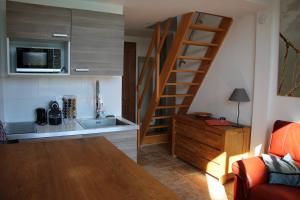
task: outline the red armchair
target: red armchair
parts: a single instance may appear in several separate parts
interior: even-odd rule
[[[261,157],[254,157],[248,159],[242,160],[235,162],[232,166],[233,172],[235,176],[234,181],[234,200],[296,200],[300,199],[300,188],[281,185],[274,185],[268,184],[268,173],[263,161]],[[292,157],[298,166],[300,168],[300,124],[296,123],[281,121],[275,121],[274,127],[268,153],[274,155],[282,157],[289,153]]]

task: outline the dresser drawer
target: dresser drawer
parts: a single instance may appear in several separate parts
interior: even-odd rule
[[[222,184],[233,177],[231,170],[231,166],[234,161],[242,159],[249,149],[250,133],[250,128],[246,127],[242,129],[231,126],[209,126],[204,120],[191,115],[177,115],[173,118],[172,141],[172,154],[211,175],[219,179]]]
[[[176,145],[175,150],[175,152],[176,156],[183,160],[200,169],[203,171],[208,173],[213,176],[217,178],[219,178],[224,175],[225,172],[224,171],[222,167],[216,163],[205,159],[198,155],[195,155],[192,151],[185,147],[179,146]]]
[[[203,129],[198,129],[194,127],[186,125],[183,123],[177,121],[176,125],[175,126],[175,134],[178,135],[184,136],[190,138],[199,142],[207,145],[217,149],[219,150],[223,150],[224,146],[224,140],[223,135],[219,135],[213,132],[210,132]]]
[[[188,148],[189,151],[193,153],[191,154],[198,156],[202,158],[216,163],[222,165],[225,161],[224,157],[223,152],[217,149],[211,147],[207,145],[191,139],[187,137],[179,135],[177,135],[175,141],[176,147],[178,146],[184,148]]]

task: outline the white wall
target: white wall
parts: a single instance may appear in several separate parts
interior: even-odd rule
[[[273,37],[271,37],[273,46],[271,46],[271,54],[270,56],[272,61],[271,66],[271,76],[270,97],[272,106],[269,115],[269,119],[272,123],[276,120],[286,120],[300,122],[300,98],[293,97],[289,97],[277,96],[277,87],[278,69],[279,63],[278,65],[279,57],[278,59],[279,53],[278,55],[279,49],[279,37],[280,13],[280,4],[278,0],[275,0],[274,3],[271,16],[272,20],[272,29]]]
[[[257,23],[257,37],[255,76],[255,88],[253,114],[251,148],[255,154],[259,154],[260,150],[265,152],[267,149],[273,124],[277,120],[283,120],[300,122],[300,98],[287,97],[277,96],[278,59],[279,45],[279,34],[280,12],[280,0],[274,0],[272,6],[268,9],[257,14],[258,22],[260,18],[263,23]]]
[[[232,121],[236,121],[237,111],[237,103],[228,101],[228,99],[234,88],[245,88],[251,100],[249,103],[241,103],[241,111],[240,122],[247,125],[251,125],[252,111],[252,105],[254,70],[255,37],[255,15],[253,14],[234,19],[233,24],[218,54],[193,102],[189,112],[203,111],[212,113],[218,117],[223,116]]]
[[[107,114],[113,114],[117,116],[121,116],[121,91],[122,77],[108,77],[86,78],[52,78],[6,78],[4,85],[5,115],[5,119],[7,122],[20,121],[30,121],[34,120],[34,110],[38,107],[44,107],[46,108],[50,100],[58,100],[61,106],[63,95],[76,95],[77,99],[77,118],[88,118],[95,117],[95,90],[96,80],[100,80],[100,86],[101,94],[104,99],[104,109]]]

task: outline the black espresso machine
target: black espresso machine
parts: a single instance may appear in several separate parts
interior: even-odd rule
[[[62,113],[59,107],[59,105],[57,101],[51,101],[49,104],[49,110],[48,115],[49,125],[60,125],[62,122]]]

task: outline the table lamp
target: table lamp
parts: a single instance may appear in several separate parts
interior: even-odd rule
[[[248,95],[244,88],[235,88],[230,97],[229,100],[230,101],[238,102],[238,106],[237,119],[237,123],[236,127],[242,127],[239,123],[240,107],[240,103],[243,102],[249,102],[250,100]]]

